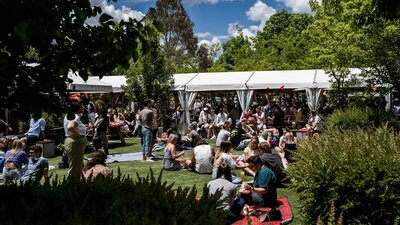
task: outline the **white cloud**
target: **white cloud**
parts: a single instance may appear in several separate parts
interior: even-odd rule
[[[258,29],[261,30],[264,28],[265,24],[266,21],[270,19],[269,18],[277,12],[273,7],[271,7],[259,0],[246,12],[247,19],[254,21],[260,21],[260,25],[259,25]]]
[[[213,35],[209,32],[201,32],[194,34],[199,38],[205,38],[210,37]]]
[[[291,8],[294,13],[311,13],[311,9],[309,5],[309,0],[275,0],[278,2],[283,2],[287,7]],[[321,1],[323,0],[318,0],[319,3],[323,2]]]
[[[258,27],[256,26],[251,26],[248,28],[244,28],[237,22],[233,23],[230,23],[228,26],[228,32],[231,36],[235,37],[240,35],[240,31],[242,33],[244,37],[251,38],[255,36],[258,30]]]
[[[262,2],[263,1],[258,0],[246,13],[247,18],[253,21],[259,21],[264,22],[268,20],[272,15],[276,13],[276,10]]]
[[[226,35],[214,35],[208,32],[206,32],[207,34],[207,36],[201,37],[201,38],[198,42],[198,46],[199,46],[203,44],[207,45],[209,47],[213,45],[214,44],[220,44],[224,41],[229,39],[230,36]],[[197,33],[196,35],[198,35]]]
[[[250,20],[255,21],[259,21],[261,25],[257,26],[253,25],[246,28],[247,27],[243,27],[238,23],[240,22],[230,23],[228,26],[228,32],[231,36],[235,37],[239,35],[240,33],[239,31],[240,29],[244,37],[248,37],[250,39],[254,37],[257,33],[258,31],[262,30],[265,25],[265,23],[272,15],[276,13],[276,10],[262,2],[263,1],[258,0],[246,13],[247,18]]]
[[[205,45],[209,47],[214,44],[220,44],[221,42],[221,40],[217,37],[215,37],[210,40],[208,40],[204,39],[198,42],[198,46],[203,45]]]
[[[140,20],[146,15],[139,11],[133,10],[129,7],[123,6],[119,9],[116,9],[114,5],[110,4],[108,4],[107,0],[90,0],[92,6],[100,6],[102,10],[103,13],[106,13],[110,15],[117,21],[128,21],[130,17],[139,20]],[[98,16],[93,18],[89,18],[86,22],[91,25],[97,25],[98,23]]]

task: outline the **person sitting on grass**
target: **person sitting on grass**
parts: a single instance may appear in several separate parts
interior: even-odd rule
[[[167,143],[168,139],[168,134],[165,132],[161,134],[161,138],[158,141],[158,142],[153,145],[152,152],[161,151],[159,150],[164,150],[165,147]]]
[[[91,158],[83,169],[83,175],[84,179],[89,179],[91,176],[93,180],[97,176],[101,175],[105,177],[107,177],[111,175],[111,171],[107,166],[105,163],[107,158],[107,155],[102,151],[96,151],[92,153],[92,157]]]
[[[259,205],[269,207],[275,207],[277,203],[277,183],[275,174],[266,166],[262,164],[260,157],[256,156],[252,156],[246,161],[249,167],[254,171],[256,171],[256,175],[251,187],[247,183],[245,188],[248,189],[250,188],[252,190],[251,195],[251,202],[246,202],[246,204],[253,205]]]
[[[253,137],[248,145],[244,150],[243,158],[245,162],[249,157],[256,155],[259,155],[259,151],[258,144],[259,146],[259,141],[258,137]]]
[[[220,207],[225,210],[230,211],[237,217],[239,217],[242,210],[245,204],[245,200],[242,198],[236,198],[236,185],[232,183],[232,179],[231,170],[229,166],[225,164],[220,164],[217,169],[217,178],[209,182],[207,186],[209,189],[209,194],[214,195],[218,191],[222,191],[221,200],[223,201]]]
[[[215,151],[213,147],[207,143],[205,139],[200,139],[199,143],[200,144],[193,149],[193,150],[191,162],[189,166],[189,169],[198,173],[211,173],[213,169],[213,162],[215,154]]]
[[[230,124],[227,120],[223,125],[219,126],[221,129],[218,133],[216,141],[216,146],[219,147],[222,141],[228,141],[229,138],[231,134],[229,130],[228,132],[228,128],[230,127]]]
[[[273,171],[276,177],[278,185],[279,185],[285,176],[284,168],[285,169],[284,163],[288,162],[277,153],[272,150],[270,145],[269,142],[264,142],[259,144],[260,151],[261,153],[260,158],[262,162],[262,164],[266,166],[271,170]]]
[[[196,122],[192,122],[189,126],[188,128],[188,132],[189,132],[187,136],[182,137],[182,139],[183,145],[194,148],[195,147],[197,146],[199,141],[200,137],[199,133],[196,131],[197,127],[197,123]]]
[[[3,178],[7,180],[12,180],[16,181],[20,179],[22,172],[22,167],[23,165],[28,163],[28,158],[24,150],[25,148],[25,142],[21,140],[15,140],[13,143],[13,149],[12,149],[8,151],[7,152],[5,156],[5,162],[3,170]]]
[[[4,158],[6,153],[8,150],[8,140],[6,138],[2,137],[0,137],[0,173],[2,173],[2,168],[3,170],[4,164],[5,158]]]
[[[30,156],[28,164],[27,169],[21,178],[21,183],[25,183],[26,182],[31,181],[35,183],[39,183],[43,176],[47,181],[49,177],[48,175],[49,165],[47,158],[41,157],[42,151],[43,151],[41,146],[35,145],[34,145],[29,147],[29,154]]]
[[[180,170],[185,168],[190,164],[190,160],[181,161],[175,160],[178,158],[184,155],[186,151],[183,151],[178,154],[176,152],[176,145],[179,138],[178,134],[172,133],[168,136],[168,141],[166,146],[164,149],[163,168],[166,170]]]
[[[216,179],[217,177],[217,168],[224,163],[224,164],[228,165],[231,169],[240,168],[246,168],[247,166],[246,164],[240,161],[236,162],[238,160],[239,156],[235,155],[235,156],[230,153],[231,148],[232,150],[232,145],[230,141],[222,141],[221,144],[220,148],[217,152],[215,157],[214,166],[212,173],[212,179]],[[238,184],[242,182],[240,178],[232,174],[232,179],[233,183]]]

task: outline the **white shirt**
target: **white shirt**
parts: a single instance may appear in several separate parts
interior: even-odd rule
[[[236,168],[236,163],[233,159],[231,154],[223,153],[221,155],[223,159],[225,164],[226,164],[232,169]]]
[[[76,114],[75,113],[75,118],[72,120],[68,120],[67,118],[67,114],[64,118],[64,123],[63,121],[65,134],[66,137],[69,137],[73,134],[67,128],[69,122],[74,121],[78,124],[77,125],[76,129],[79,134],[79,135],[86,136],[86,133],[87,129],[85,125],[82,122],[80,118],[81,117]]]
[[[211,146],[209,145],[199,145],[194,148],[194,151],[196,163],[195,170],[199,173],[211,173],[213,168],[213,158],[214,158],[211,151]]]
[[[229,116],[225,113],[220,113],[216,116],[215,123],[216,124],[220,125],[225,123],[227,121],[228,117]]]

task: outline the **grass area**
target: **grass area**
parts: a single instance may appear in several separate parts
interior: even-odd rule
[[[196,187],[198,195],[201,195],[204,185],[208,183],[211,179],[211,175],[199,174],[184,170],[182,171],[162,171],[162,179],[169,183],[174,183],[174,186],[188,187],[190,188],[194,186]],[[129,176],[133,179],[137,179],[137,174],[140,176],[147,176],[150,172],[150,167],[156,176],[157,178],[162,170],[162,160],[154,162],[147,162],[137,161],[113,163],[107,165],[115,172],[116,174],[119,168],[123,175]],[[127,138],[124,146],[118,141],[111,141],[109,145],[109,150],[110,154],[120,154],[125,153],[140,152],[141,147],[139,138]],[[288,196],[295,218],[292,224],[302,224],[300,214],[301,205],[298,199],[297,193],[287,188],[278,188],[278,196]],[[67,173],[69,169],[56,169],[49,172],[53,173],[52,178],[53,179],[57,176],[60,178],[64,177]],[[49,165],[57,166],[61,160],[61,156],[49,159]],[[188,159],[192,155],[192,151],[186,151],[185,155]],[[242,151],[234,151],[233,154],[242,154]],[[248,180],[252,180],[252,177],[248,176]]]

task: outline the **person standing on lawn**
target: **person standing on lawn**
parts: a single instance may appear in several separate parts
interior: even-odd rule
[[[100,138],[102,143],[104,152],[108,155],[109,153],[108,149],[107,136],[107,132],[110,120],[110,119],[107,114],[107,111],[105,103],[100,100],[96,102],[96,109],[97,113],[96,120],[93,126],[95,130],[93,137],[93,144],[97,152],[100,148]]]
[[[66,138],[64,143],[66,154],[67,152],[69,163],[69,168],[68,177],[78,180],[81,178],[82,174],[83,163],[84,151],[87,144],[86,131],[87,131],[86,127],[82,122],[80,118],[84,111],[84,106],[82,102],[78,99],[72,99],[70,104],[68,108],[68,112],[64,119],[64,129]]]
[[[145,106],[143,110],[139,113],[140,117],[140,122],[142,126],[142,145],[143,161],[151,161],[150,157],[151,155],[151,149],[153,138],[153,130],[158,128],[157,123],[157,116],[156,111],[154,108],[155,104],[155,100],[151,99],[147,99],[145,102]]]

